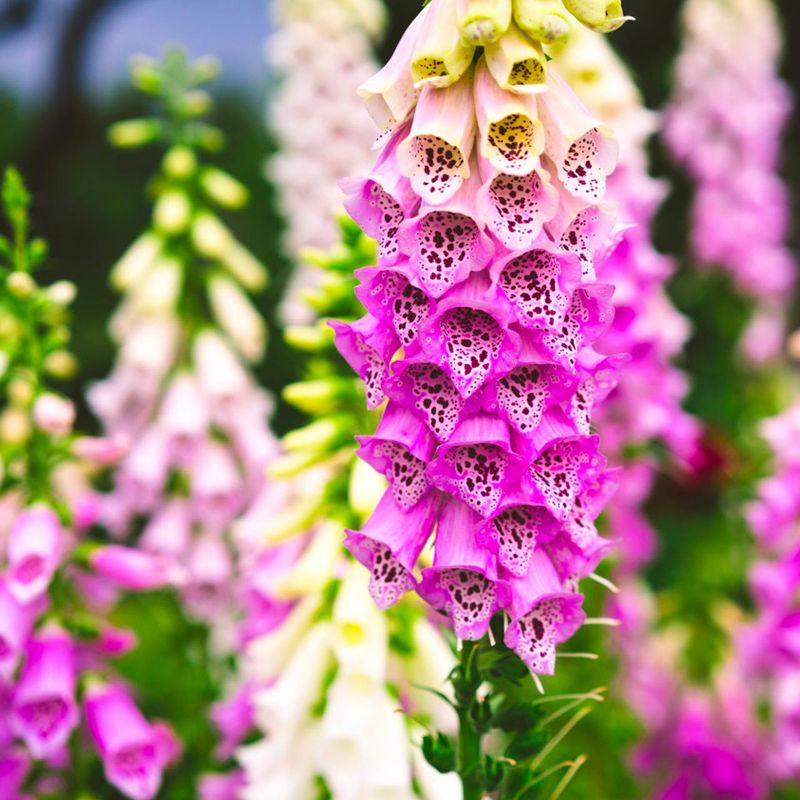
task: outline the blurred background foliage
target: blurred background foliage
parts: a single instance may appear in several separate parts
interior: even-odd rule
[[[144,113],[142,101],[129,90],[124,65],[133,52],[159,54],[168,43],[178,40],[195,57],[211,51],[223,60],[224,77],[215,88],[215,122],[228,134],[228,142],[217,163],[250,187],[253,202],[231,223],[237,237],[271,267],[272,283],[259,302],[273,329],[267,357],[259,369],[260,380],[274,391],[298,378],[303,361],[292,357],[276,327],[275,309],[292,266],[280,248],[282,223],[275,209],[274,191],[263,178],[263,162],[274,147],[264,123],[270,81],[262,53],[270,22],[264,0],[0,0],[0,164],[17,163],[35,195],[34,230],[51,241],[48,281],[67,277],[79,285],[73,348],[83,365],[72,394],[108,372],[114,354],[104,326],[116,300],[107,282],[108,269],[145,224],[148,211],[147,178],[156,170],[155,152],[114,152],[105,141],[109,123]],[[686,670],[702,682],[725,654],[726,640],[717,613],[724,600],[748,605],[743,577],[751,542],[737,509],[768,466],[754,426],[758,420],[777,411],[787,400],[787,380],[778,369],[757,373],[736,363],[735,349],[749,310],[723,278],[694,273],[686,253],[690,187],[654,141],[652,149],[655,172],[672,180],[673,190],[656,224],[659,248],[680,257],[680,269],[670,289],[677,306],[691,318],[695,331],[682,364],[694,380],[688,407],[708,424],[708,467],[690,483],[678,476],[662,478],[648,508],[663,545],[647,576],[658,591],[664,619],[683,623],[689,631]],[[205,630],[182,619],[176,605],[165,595],[132,598],[119,612],[119,622],[138,628],[141,647],[125,659],[124,670],[136,681],[145,713],[173,721],[186,744],[186,759],[169,777],[161,796],[175,800],[195,798],[194,778],[209,765],[214,740],[204,712],[225,676],[225,664],[210,664]],[[637,723],[612,694],[561,746],[566,757],[585,751],[591,758],[567,793],[569,797],[638,798],[643,794],[625,769],[626,750],[636,740]],[[679,0],[626,0],[626,11],[638,19],[611,37],[637,77],[649,107],[660,108],[670,95],[672,61],[679,45]],[[561,661],[559,677],[548,685],[580,692],[613,682],[614,659],[599,628],[583,630],[569,649],[603,654],[599,662]],[[796,90],[800,85],[800,51],[790,45],[800,41],[800,2],[781,0],[787,46],[784,75]],[[784,172],[797,199],[800,186],[800,121],[796,115],[788,134]],[[418,0],[388,0],[392,21],[383,56],[418,9]],[[279,405],[274,427],[282,434],[299,420],[289,408]],[[593,586],[589,606],[599,613],[604,593]],[[96,425],[84,407],[81,424],[91,431]],[[747,59],[748,45],[743,31],[741,53]],[[101,787],[100,775],[90,777],[90,785]],[[106,786],[97,796],[113,797]]]

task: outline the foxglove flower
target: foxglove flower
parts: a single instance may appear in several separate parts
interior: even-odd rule
[[[85,713],[88,729],[103,760],[107,781],[132,800],[150,800],[155,797],[159,789],[164,764],[156,730],[144,719],[128,693],[121,686],[111,685],[89,687],[84,700]]]
[[[40,759],[49,757],[57,753],[65,744],[78,723],[78,710],[75,698],[77,674],[75,644],[65,632],[54,629],[35,636],[28,643],[24,665],[13,695],[11,725],[14,730],[25,742],[32,755]]]
[[[91,389],[89,400],[110,437],[125,436],[130,444],[113,475],[113,489],[101,498],[100,523],[130,546],[106,545],[88,555],[88,564],[110,584],[138,592],[166,586],[181,588],[185,609],[199,618],[216,623],[215,646],[228,649],[231,616],[239,610],[234,596],[240,570],[227,535],[234,521],[256,497],[266,465],[277,449],[267,422],[272,400],[257,386],[248,366],[263,355],[266,326],[246,294],[264,288],[267,270],[235,238],[215,212],[240,208],[247,200],[247,190],[221,170],[199,163],[200,141],[171,146],[164,159],[151,228],[136,241],[112,270],[112,282],[124,295],[109,329],[120,350],[112,375]],[[172,74],[184,74],[189,82],[201,80],[199,68],[173,52]],[[136,69],[157,73],[163,67],[145,58]],[[200,309],[200,317],[182,313],[189,307]],[[191,271],[199,280],[186,279]]]
[[[770,337],[773,347],[754,346],[755,331],[744,334],[745,354],[762,361],[777,356],[784,333],[788,299],[797,281],[797,262],[786,245],[790,213],[788,193],[778,175],[782,133],[792,108],[791,93],[779,77],[781,34],[779,20],[772,3],[764,0],[754,2],[691,0],[684,7],[684,46],[676,68],[676,90],[665,119],[664,138],[677,161],[684,167],[696,184],[691,234],[694,255],[699,265],[720,267],[727,271],[739,291],[753,300],[757,309],[754,326],[766,315],[779,321],[781,333]],[[740,42],[742,31],[746,31],[751,55],[745,62],[734,54]]]
[[[20,603],[27,604],[41,597],[47,589],[60,561],[63,545],[63,536],[60,522],[55,512],[43,505],[25,510],[18,515],[11,530],[7,544],[8,572],[8,589]]]
[[[590,428],[592,405],[612,388],[616,363],[594,347],[613,319],[612,286],[595,278],[613,245],[614,218],[604,201],[619,149],[610,127],[586,109],[546,57],[542,45],[500,14],[482,22],[472,15],[480,4],[433,0],[410,28],[385,71],[365,84],[363,93],[373,105],[378,94],[388,106],[412,98],[405,115],[392,113],[377,165],[369,179],[345,181],[346,206],[357,222],[378,238],[378,264],[360,271],[357,293],[368,313],[356,323],[333,323],[337,347],[365,383],[370,408],[390,400],[375,436],[363,439],[360,455],[388,478],[390,488],[362,529],[348,531],[347,547],[371,572],[370,591],[384,608],[412,589],[449,618],[459,638],[480,639],[498,609],[511,613],[505,640],[535,673],[553,673],[556,646],[571,636],[584,620],[576,582],[591,572],[608,548],[593,525],[610,491],[605,462]],[[434,561],[417,577],[422,551],[434,540]],[[458,34],[461,23],[480,40],[482,52]],[[417,91],[400,93],[408,69]]]

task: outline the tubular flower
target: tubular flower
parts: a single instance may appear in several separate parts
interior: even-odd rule
[[[112,283],[125,294],[109,326],[120,352],[113,373],[91,389],[89,399],[110,437],[127,437],[131,444],[114,474],[114,489],[101,498],[101,522],[117,537],[135,546],[107,545],[87,555],[87,563],[110,584],[141,591],[169,585],[180,589],[186,609],[203,620],[219,623],[237,608],[234,596],[238,574],[228,532],[234,520],[256,496],[265,466],[277,448],[267,423],[272,401],[256,384],[248,365],[262,358],[267,327],[247,295],[265,286],[267,270],[237,241],[216,214],[216,208],[236,208],[247,202],[246,192],[231,176],[198,161],[206,143],[191,133],[205,129],[174,111],[179,117],[163,130],[173,130],[182,144],[170,144],[163,161],[152,225],[112,268]],[[156,76],[151,84],[163,87],[168,81],[160,72],[184,74],[189,84],[207,79],[176,50],[165,67],[145,59],[137,63],[138,72]],[[131,533],[141,527],[141,535],[132,541]]]
[[[741,292],[755,301],[757,313],[742,342],[745,355],[757,361],[772,358],[781,351],[788,300],[797,278],[797,263],[785,244],[789,222],[789,197],[777,171],[781,148],[781,134],[793,107],[789,91],[778,75],[781,41],[780,26],[774,6],[767,0],[692,0],[684,6],[684,47],[676,68],[676,93],[666,115],[664,137],[676,160],[684,167],[696,184],[691,236],[695,258],[701,265],[723,267]],[[738,54],[742,31],[747,31],[750,57],[743,61]]]
[[[595,407],[595,423],[602,432],[605,450],[618,472],[619,489],[609,510],[611,531],[619,538],[623,572],[636,569],[652,556],[656,539],[641,510],[657,476],[658,462],[651,456],[625,457],[626,448],[642,453],[652,441],[664,442],[676,464],[684,466],[691,460],[700,435],[699,424],[680,407],[689,389],[686,377],[672,364],[690,336],[689,322],[673,307],[664,287],[676,268],[672,260],[658,252],[652,243],[651,224],[666,191],[665,185],[648,174],[647,142],[658,126],[658,116],[644,108],[642,98],[628,71],[603,36],[575,26],[566,45],[554,51],[554,62],[590,110],[613,126],[620,143],[619,163],[608,183],[606,199],[616,202],[619,221],[624,227],[605,259],[596,268],[598,278],[614,285],[615,319],[596,344],[596,350],[608,359],[598,364],[593,375],[578,390],[579,403],[588,395]],[[629,357],[618,377],[614,371],[614,353],[625,353]]]
[[[772,451],[775,471],[759,485],[756,499],[749,508],[747,516],[759,549],[759,558],[751,567],[749,578],[751,593],[755,600],[757,617],[739,630],[737,654],[743,673],[758,689],[758,694],[770,709],[771,727],[765,738],[766,769],[774,784],[800,779],[800,732],[797,722],[800,711],[800,672],[796,642],[800,609],[797,598],[800,587],[800,508],[795,487],[800,476],[800,401],[795,400],[781,415],[763,422],[762,433]]]
[[[355,457],[352,431],[374,428],[375,415],[364,410],[364,391],[335,353],[331,331],[321,322],[288,328],[285,338],[296,350],[313,355],[307,380],[286,387],[285,398],[311,417],[310,423],[285,435],[282,454],[268,465],[269,480],[232,529],[243,574],[240,597],[246,614],[238,634],[243,659],[239,683],[212,714],[221,738],[217,754],[222,763],[234,752],[241,771],[207,776],[207,790],[229,778],[243,798],[299,800],[320,793],[348,800],[370,800],[376,796],[449,800],[458,790],[456,776],[442,776],[414,754],[424,733],[418,721],[446,731],[455,729],[450,709],[420,687],[441,687],[454,664],[449,646],[426,618],[422,604],[402,601],[386,617],[369,600],[367,575],[342,548],[342,529],[359,525],[374,508],[387,482],[369,473]],[[353,272],[375,258],[375,246],[350,221],[341,219],[342,241],[330,253],[307,249],[301,256],[326,274],[308,298],[323,315],[334,308],[358,311]],[[381,437],[395,428],[362,439],[362,447],[382,459]],[[398,502],[412,505],[426,488],[410,482]],[[416,455],[426,457],[429,441],[423,436],[410,446]],[[396,712],[401,709],[412,712],[414,721]]]
[[[535,673],[553,673],[556,647],[574,633],[584,620],[577,581],[591,572],[610,547],[593,524],[612,488],[597,438],[588,428],[593,406],[614,383],[614,364],[593,346],[612,324],[614,286],[595,277],[614,246],[614,219],[605,188],[616,162],[618,145],[608,125],[586,109],[546,56],[541,44],[512,24],[447,81],[417,80],[417,103],[387,131],[375,171],[364,180],[344,182],[347,208],[357,222],[378,237],[378,263],[358,272],[357,295],[368,311],[359,321],[333,323],[337,347],[365,384],[370,409],[388,402],[375,437],[364,437],[359,454],[386,477],[389,485],[375,512],[361,529],[348,531],[347,548],[371,571],[370,592],[384,608],[412,589],[450,619],[459,638],[481,639],[496,611],[503,609],[511,616],[505,640]],[[395,84],[383,90],[387,98],[414,67],[405,54],[421,47],[445,61],[451,39],[446,31],[425,34],[434,15],[442,26],[451,4],[434,0],[412,26],[391,62]],[[424,554],[431,539],[435,544],[432,564]]]
[[[63,777],[80,769],[72,753],[81,751],[81,764],[87,764],[78,698],[96,670],[113,672],[113,658],[129,651],[135,642],[131,632],[112,628],[104,619],[117,598],[114,590],[99,597],[91,588],[98,575],[89,573],[83,554],[95,546],[81,540],[84,530],[97,520],[96,498],[85,475],[119,453],[120,443],[76,436],[72,429],[75,413],[72,403],[51,390],[51,379],[65,374],[52,368],[54,354],[62,365],[72,361],[63,344],[69,339],[69,305],[76,293],[70,283],[39,287],[34,276],[47,251],[42,240],[27,241],[29,197],[19,173],[9,168],[2,183],[2,208],[13,236],[0,235],[0,349],[4,362],[0,377],[0,465],[0,539],[3,553],[0,574],[0,797],[19,800],[67,789]],[[127,797],[150,800],[156,791],[132,791],[120,785]],[[166,761],[152,768],[152,782],[159,783]]]
[[[279,209],[285,221],[284,250],[291,261],[302,246],[329,247],[337,241],[338,233],[332,214],[342,203],[335,184],[343,177],[369,168],[367,150],[374,136],[372,128],[356,97],[356,89],[375,69],[373,46],[381,39],[387,17],[382,0],[335,0],[322,6],[309,0],[281,0],[271,5],[275,30],[267,43],[267,57],[276,76],[268,108],[269,126],[280,145],[265,167],[276,188]],[[318,275],[312,266],[296,263],[280,312],[285,324],[307,323],[314,315],[301,296]]]

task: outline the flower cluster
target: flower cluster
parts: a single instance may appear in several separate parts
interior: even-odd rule
[[[303,246],[328,247],[336,243],[338,234],[332,212],[342,204],[336,183],[342,178],[369,168],[368,151],[373,129],[358,100],[355,89],[375,70],[372,48],[385,27],[385,11],[382,0],[334,0],[321,5],[310,0],[280,0],[272,5],[276,29],[267,43],[267,57],[278,76],[269,105],[267,120],[280,148],[267,163],[267,174],[275,185],[279,206],[287,226],[284,239],[286,253],[292,256]],[[287,324],[309,322],[313,316],[301,295],[319,275],[317,269],[301,263],[294,270],[280,311]]]
[[[796,639],[799,616],[798,593],[800,589],[800,501],[797,490],[800,480],[800,401],[796,401],[780,415],[764,422],[762,431],[774,455],[775,473],[759,485],[757,498],[748,509],[748,519],[758,545],[761,557],[750,569],[750,588],[756,603],[757,619],[740,632],[738,651],[743,671],[771,708],[771,731],[764,750],[766,758],[765,769],[775,782],[800,779],[800,672]]]
[[[556,646],[572,635],[585,619],[576,582],[591,572],[610,546],[593,524],[613,484],[590,424],[592,409],[613,385],[616,360],[592,348],[613,319],[612,285],[597,281],[596,269],[613,245],[614,216],[604,200],[619,148],[609,128],[586,110],[567,83],[547,61],[541,40],[553,41],[532,26],[533,15],[543,13],[538,3],[517,3],[513,20],[500,3],[458,3],[453,0],[433,0],[410,26],[389,63],[360,89],[382,131],[379,160],[369,177],[344,182],[348,212],[379,244],[378,264],[359,271],[357,293],[368,313],[355,323],[334,323],[338,348],[364,382],[370,409],[389,401],[375,435],[360,437],[359,456],[388,478],[390,486],[366,526],[348,534],[347,547],[371,572],[372,597],[385,609],[411,589],[449,617],[460,639],[481,639],[499,608],[511,614],[504,638],[534,673],[553,673]],[[435,528],[435,554],[419,579],[415,569]]]
[[[343,527],[360,523],[372,510],[386,483],[363,468],[354,455],[352,430],[374,427],[373,415],[364,411],[363,388],[347,372],[334,350],[332,332],[321,322],[287,329],[287,340],[295,349],[311,355],[306,380],[285,388],[285,399],[313,417],[309,424],[284,436],[282,456],[269,464],[270,484],[233,526],[245,568],[245,619],[239,633],[242,656],[240,683],[212,713],[222,738],[216,754],[222,763],[235,754],[239,767],[203,778],[202,798],[228,797],[297,800],[319,793],[345,800],[364,800],[378,796],[448,800],[457,790],[454,776],[442,776],[425,762],[417,745],[423,737],[420,723],[445,731],[454,728],[451,709],[422,687],[442,687],[454,663],[449,647],[418,606],[406,601],[386,617],[369,601],[366,573],[346,557],[341,541]],[[342,242],[330,252],[307,250],[302,254],[308,263],[324,270],[325,277],[313,294],[314,307],[323,315],[359,308],[353,294],[353,271],[374,259],[375,247],[350,221],[342,220]],[[255,743],[238,747],[255,728],[261,735]],[[408,720],[396,711],[411,712]]]
[[[167,584],[180,586],[187,610],[204,620],[221,622],[226,608],[234,609],[236,567],[228,536],[229,527],[261,488],[265,466],[277,447],[267,425],[271,399],[256,384],[247,366],[264,355],[266,324],[245,293],[264,287],[266,270],[236,239],[215,213],[215,208],[237,209],[247,201],[247,191],[219,168],[199,164],[198,151],[219,147],[221,134],[200,120],[211,102],[199,86],[212,78],[217,68],[206,59],[189,65],[180,51],[172,51],[161,64],[142,58],[134,66],[134,80],[142,89],[162,98],[170,115],[169,125],[156,118],[123,122],[111,128],[112,141],[127,148],[162,140],[168,147],[157,182],[152,225],[113,267],[112,283],[126,295],[111,320],[110,331],[120,350],[113,373],[90,390],[89,400],[109,436],[130,440],[131,446],[115,472],[113,491],[99,497],[102,524],[119,540],[132,544],[92,556],[96,565],[127,588],[145,590]]]
[[[67,281],[41,288],[32,275],[47,255],[42,240],[28,241],[28,211],[30,199],[18,173],[8,170],[3,185],[3,206],[14,236],[0,239],[0,387],[3,396],[0,420],[0,537],[2,556],[0,579],[0,796],[13,800],[59,792],[78,797],[83,790],[81,762],[90,758],[81,746],[70,751],[70,743],[86,738],[78,729],[82,720],[104,764],[107,781],[132,800],[151,800],[158,791],[164,767],[177,756],[178,746],[168,727],[146,721],[113,671],[110,661],[133,647],[134,635],[103,620],[115,596],[101,576],[86,567],[81,539],[95,515],[85,475],[89,462],[106,463],[121,455],[117,442],[73,435],[74,407],[70,401],[48,389],[49,378],[66,376],[75,366],[67,347],[70,337],[68,307],[76,291]]]
[[[620,468],[617,491],[609,510],[610,528],[620,543],[621,569],[626,572],[638,568],[652,556],[657,541],[641,509],[657,477],[659,465],[655,457],[647,453],[648,444],[657,440],[666,444],[674,460],[683,466],[692,460],[699,436],[699,424],[680,407],[689,388],[686,378],[672,363],[687,341],[690,330],[688,321],[675,309],[664,288],[676,268],[672,259],[656,251],[652,241],[651,223],[665,195],[666,185],[648,174],[647,142],[659,123],[657,115],[645,109],[642,98],[629,72],[603,36],[575,27],[567,44],[554,55],[554,63],[589,109],[612,126],[620,144],[619,162],[608,182],[606,198],[617,203],[619,221],[625,226],[612,250],[598,266],[598,277],[614,286],[615,321],[596,343],[596,349],[605,354],[624,353],[629,357],[614,387],[596,411],[595,422],[603,434],[604,449],[612,463]],[[632,448],[637,454],[635,458],[625,456]]]
[[[777,174],[782,131],[792,108],[790,92],[777,75],[782,41],[780,26],[771,0],[689,0],[684,9],[685,46],[677,64],[675,96],[665,118],[664,138],[678,161],[684,166],[697,185],[692,224],[692,247],[700,264],[725,267],[740,290],[755,300],[759,310],[743,340],[746,355],[757,361],[772,357],[781,350],[788,296],[796,282],[797,263],[785,244],[789,222],[789,193]],[[743,31],[747,32],[749,57],[743,60],[738,53]]]

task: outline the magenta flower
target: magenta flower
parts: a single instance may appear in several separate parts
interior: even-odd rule
[[[104,545],[92,550],[88,560],[89,565],[96,574],[123,588],[136,591],[146,591],[182,583],[185,579],[184,570],[169,556],[150,553],[141,550],[118,545]]]
[[[8,589],[19,602],[27,604],[42,596],[46,591],[61,559],[63,535],[60,522],[54,511],[43,506],[36,506],[22,511],[15,520],[10,533],[7,545],[8,568]]]
[[[610,547],[593,526],[613,487],[591,427],[594,409],[615,387],[618,359],[593,347],[614,319],[613,286],[594,278],[616,243],[613,217],[602,205],[618,152],[608,127],[591,115],[552,68],[545,85],[510,87],[488,53],[471,66],[453,60],[448,78],[421,79],[416,88],[407,73],[413,52],[425,53],[426,19],[446,20],[434,3],[409,30],[389,65],[363,87],[363,94],[383,129],[379,159],[370,177],[344,182],[349,213],[379,242],[377,265],[359,270],[357,294],[368,313],[355,323],[333,323],[337,347],[365,384],[370,409],[389,401],[375,435],[360,438],[359,455],[387,478],[390,487],[360,532],[349,531],[345,545],[371,572],[370,591],[384,609],[412,589],[449,618],[459,638],[478,639],[486,633],[492,616],[503,608],[512,615],[505,639],[535,672],[552,673],[556,647],[574,633],[584,619],[576,582],[591,572]],[[433,536],[434,560],[417,578],[418,557]]]
[[[8,588],[7,584],[4,580],[0,585],[0,682],[6,683],[11,679],[16,669],[19,658],[23,652],[34,623],[38,609],[34,606],[26,606],[21,604]]]
[[[76,681],[76,656],[74,644],[68,635],[60,630],[54,629],[35,636],[28,643],[25,662],[19,679],[15,687],[12,701],[11,726],[19,737],[23,739],[34,758],[47,758],[58,752],[66,743],[71,733],[78,723],[78,709],[75,701]]]
[[[164,764],[158,734],[152,725],[146,721],[127,692],[119,685],[103,685],[89,688],[84,699],[84,707],[88,729],[104,763],[106,780],[132,800],[150,800],[156,796],[160,786]]]

